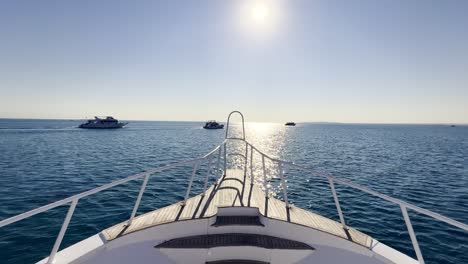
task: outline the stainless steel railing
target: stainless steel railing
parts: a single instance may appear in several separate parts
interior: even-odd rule
[[[221,144],[202,157],[195,159],[180,162],[146,171],[96,188],[82,193],[77,194],[59,201],[52,203],[0,221],[0,228],[22,220],[57,207],[70,204],[70,206],[50,254],[47,263],[53,263],[54,260],[73,215],[77,205],[80,199],[84,198],[97,193],[128,182],[144,178],[138,195],[130,217],[126,225],[131,225],[134,218],[137,212],[143,195],[151,175],[176,168],[189,165],[193,166],[192,174],[190,178],[184,202],[187,200],[190,193],[195,174],[201,162],[209,159],[209,166],[205,181],[204,193],[205,192],[211,171],[211,162],[213,158],[213,155],[218,154],[216,174],[219,170],[221,155],[221,148],[225,144]]]
[[[287,166],[301,170],[313,176],[320,177],[328,181],[334,200],[337,211],[342,225],[344,229],[348,228],[342,211],[335,186],[335,183],[337,183],[360,191],[380,198],[400,206],[405,223],[410,236],[411,241],[419,263],[424,263],[424,259],[421,252],[411,221],[408,214],[408,209],[410,209],[466,231],[468,231],[468,225],[431,211],[427,210],[406,202],[369,189],[350,182],[345,180],[339,179],[329,175],[301,166],[289,161],[285,161],[280,159],[271,157],[260,150],[244,139],[233,138],[229,140],[238,140],[246,143],[246,149],[250,147],[250,165],[252,169],[254,151],[261,155],[261,165],[263,172],[263,181],[265,192],[265,196],[268,197],[270,191],[268,187],[268,179],[265,166],[265,159],[268,159],[278,165],[279,169],[279,176],[283,194],[283,199],[287,207],[290,207],[288,200],[287,186],[284,174],[284,167]],[[251,168],[251,176],[253,181],[253,171]]]

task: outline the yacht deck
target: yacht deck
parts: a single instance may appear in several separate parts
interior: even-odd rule
[[[260,212],[264,217],[292,223],[308,227],[340,237],[366,247],[371,247],[372,238],[356,230],[351,228],[344,230],[341,224],[319,215],[294,206],[287,208],[284,202],[272,197],[265,199],[265,192],[258,186],[252,183],[249,177],[244,177],[244,171],[240,170],[227,170],[226,176],[221,178],[218,183],[208,188],[205,195],[200,194],[188,199],[185,205],[178,203],[135,217],[130,226],[125,222],[116,225],[107,229],[102,232],[106,239],[109,241],[134,232],[151,227],[172,222],[204,218],[208,218],[216,215],[218,208],[236,206],[258,208]]]

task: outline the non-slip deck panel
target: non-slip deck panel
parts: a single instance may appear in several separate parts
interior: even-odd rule
[[[222,260],[205,262],[205,264],[271,264],[268,262],[259,261],[251,260],[247,260],[235,259],[233,260]]]
[[[259,216],[216,216],[216,222],[211,226],[224,226],[235,225],[254,226],[264,226],[261,222],[259,218]]]
[[[220,247],[243,246],[247,246],[258,247],[268,249],[277,249],[300,250],[314,250],[314,248],[304,243],[296,241],[270,236],[255,234],[227,233],[229,234],[224,234],[202,235],[194,236],[172,239],[155,246],[155,248],[211,248]]]

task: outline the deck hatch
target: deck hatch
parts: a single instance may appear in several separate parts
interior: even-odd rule
[[[224,234],[202,235],[194,236],[172,239],[155,246],[155,248],[211,248],[218,247],[241,246],[246,246],[259,247],[269,249],[307,250],[314,250],[314,248],[304,243],[296,241],[270,236],[255,234],[228,233],[230,234]]]
[[[258,216],[216,216],[216,222],[211,226],[222,226],[235,225],[256,226],[264,226],[261,222]]]

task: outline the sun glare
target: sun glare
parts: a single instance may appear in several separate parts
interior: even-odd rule
[[[251,9],[251,19],[256,23],[265,23],[268,18],[269,18],[270,12],[267,5],[263,3],[257,3],[253,5]]]
[[[279,24],[280,7],[278,2],[273,0],[246,0],[241,2],[240,7],[240,12],[238,18],[239,26],[240,24],[242,32],[252,33],[256,36],[264,36],[276,31]]]

